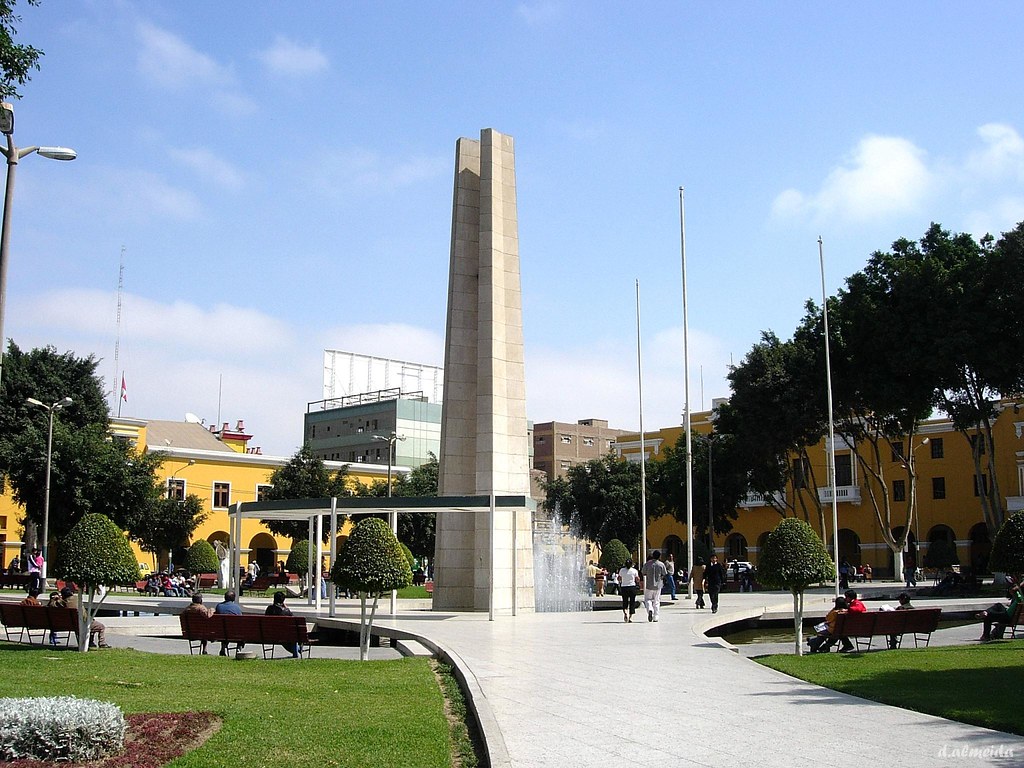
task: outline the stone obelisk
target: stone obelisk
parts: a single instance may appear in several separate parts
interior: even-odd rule
[[[478,141],[466,138],[457,140],[447,317],[439,485],[440,496],[529,496],[529,453],[526,412],[516,188],[513,138],[486,128]],[[438,610],[488,611],[493,567],[494,611],[533,610],[532,520],[529,508],[498,508],[492,523],[490,510],[439,510],[437,517],[433,607]]]

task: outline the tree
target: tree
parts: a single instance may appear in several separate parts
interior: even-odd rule
[[[772,331],[764,331],[760,342],[749,351],[742,362],[731,370],[729,378],[733,394],[728,402],[719,407],[716,432],[733,436],[736,466],[746,469],[748,490],[762,495],[765,502],[783,516],[799,516],[806,521],[816,520],[820,534],[825,535],[824,511],[817,493],[817,482],[808,450],[819,442],[827,429],[827,410],[824,376],[814,365],[815,354],[802,337],[783,342]]]
[[[185,566],[191,574],[210,574],[219,572],[219,560],[213,547],[206,539],[199,539],[190,546],[186,555]]]
[[[273,500],[310,499],[330,498],[349,495],[347,484],[347,474],[344,469],[334,472],[328,470],[323,460],[314,454],[309,444],[304,444],[286,465],[273,472],[269,481],[273,485],[265,498]],[[308,538],[308,523],[304,521],[261,520],[262,524],[276,535],[287,537],[293,540]],[[325,542],[329,534],[329,518],[324,516],[323,534]]]
[[[132,538],[137,541],[143,550],[159,555],[178,546],[189,540],[196,529],[206,518],[207,514],[203,509],[203,502],[198,496],[190,494],[184,500],[162,497],[154,500],[144,508],[133,523],[131,533]]]
[[[386,592],[410,586],[412,578],[411,570],[397,539],[384,521],[374,518],[365,518],[356,525],[342,548],[331,574],[332,581],[340,586],[358,592],[360,600],[360,660],[367,661],[370,635],[379,597]],[[367,599],[372,597],[372,607],[367,615]]]
[[[624,543],[618,539],[612,539],[603,547],[601,556],[599,560],[599,565],[612,573],[618,572],[625,564],[630,557],[629,552]]]
[[[436,512],[420,512],[398,515],[398,539],[409,547],[416,558],[433,557],[435,549],[435,534]],[[427,461],[409,472],[394,479],[392,483],[392,497],[436,497],[438,492],[438,459],[433,453],[429,453]],[[382,498],[387,496],[387,481],[378,481],[366,486],[356,481],[354,491],[355,496],[377,497]]]
[[[286,561],[286,569],[290,572],[298,574],[301,577],[305,577],[309,569],[309,539],[301,539],[293,542],[290,552]]]
[[[732,528],[732,522],[737,516],[737,507],[748,491],[746,466],[737,463],[739,457],[734,436],[714,433],[710,435],[693,435],[693,488],[692,493],[693,515],[693,537],[695,541],[710,542],[713,534],[727,534]],[[667,446],[660,461],[649,463],[649,484],[652,508],[656,513],[673,515],[680,522],[686,522],[686,455],[685,432],[678,438],[675,446]]]
[[[602,458],[571,466],[564,477],[541,483],[546,493],[545,508],[553,513],[557,512],[562,523],[579,528],[580,535],[603,545],[617,537],[629,547],[638,545],[641,527],[640,514],[640,464],[623,461],[610,454]]]
[[[141,578],[136,558],[122,530],[106,516],[94,513],[86,515],[72,528],[62,542],[55,572],[58,577],[78,584],[82,591],[79,600],[79,631],[78,635],[79,651],[87,652],[92,624],[107,593],[99,587],[112,587],[118,584],[133,583]]]
[[[1024,573],[1024,512],[1017,512],[1008,518],[999,530],[994,540],[989,562],[992,570],[1012,574],[1019,577]]]
[[[780,522],[767,538],[760,552],[758,567],[758,580],[769,587],[788,589],[793,594],[794,612],[794,626],[796,634],[796,654],[802,656],[803,648],[802,624],[803,618],[803,595],[807,587],[821,582],[833,575],[835,567],[820,538],[805,521],[794,518],[786,518]]]
[[[0,80],[0,99],[21,98],[16,86],[24,86],[30,79],[30,70],[39,70],[39,58],[44,55],[42,51],[28,45],[15,44],[13,39],[16,32],[15,25],[21,21],[21,17],[13,12],[17,0],[0,0]],[[27,0],[29,5],[38,5],[39,0]]]

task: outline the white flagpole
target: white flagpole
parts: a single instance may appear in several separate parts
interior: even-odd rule
[[[636,283],[637,333],[637,354],[638,376],[639,410],[641,470],[641,541],[639,558],[641,562],[646,562],[647,544],[646,497],[645,461],[645,438],[643,416],[643,395],[642,372],[641,339],[640,304],[640,295],[639,282],[637,278]]]
[[[679,186],[680,229],[681,233],[682,289],[683,319],[684,368],[684,419],[686,451],[686,524],[687,546],[687,568],[692,570],[694,562],[693,541],[692,472],[693,467],[689,383],[688,320],[686,255],[685,236],[684,188]],[[692,599],[693,595],[692,579],[688,579],[687,600]]]
[[[838,547],[838,527],[837,492],[835,470],[835,445],[832,390],[830,359],[830,342],[828,324],[827,301],[825,285],[825,273],[822,238],[819,236],[818,240],[823,304],[822,306],[825,353],[828,418],[828,444],[826,452],[828,481],[831,489],[832,521],[833,531],[833,554],[835,570],[835,593],[838,598],[840,592],[839,556]]]

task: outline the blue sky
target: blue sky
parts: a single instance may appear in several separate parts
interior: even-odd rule
[[[820,299],[817,236],[824,237],[829,292],[897,237],[919,237],[932,220],[956,231],[1000,233],[1024,218],[1024,67],[1019,40],[1024,7],[1016,3],[502,3],[240,2],[44,0],[39,8],[20,3],[19,39],[46,52],[16,108],[18,145],[67,145],[80,153],[72,164],[30,156],[19,165],[12,231],[5,333],[24,348],[46,344],[101,358],[100,373],[113,382],[119,260],[125,263],[119,362],[129,389],[122,415],[175,420],[192,411],[210,422],[243,420],[264,452],[288,455],[299,447],[305,403],[321,398],[323,348],[442,364],[455,140],[491,126],[516,138],[529,419],[537,421],[607,418],[615,428],[637,428],[635,279],[641,284],[645,427],[679,424],[683,395],[678,186],[685,186],[693,408],[729,393],[725,375],[767,328],[789,337],[808,298]]]

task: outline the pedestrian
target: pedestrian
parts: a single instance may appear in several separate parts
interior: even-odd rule
[[[649,623],[659,621],[660,605],[660,598],[667,571],[665,564],[661,561],[661,554],[660,550],[655,550],[643,568],[644,584],[644,606],[647,611]]]
[[[618,587],[621,595],[624,618],[624,622],[631,623],[635,612],[637,592],[640,576],[631,559],[627,559],[624,565],[618,573]]]
[[[712,614],[717,613],[719,605],[719,598],[720,592],[726,580],[726,573],[724,567],[719,563],[717,554],[711,554],[710,562],[705,571],[704,576],[706,584],[706,588],[711,604]]]
[[[675,576],[676,570],[674,555],[670,553],[665,560],[666,572],[667,570],[665,582],[668,587],[671,600],[677,601],[677,588]]]
[[[589,593],[592,595],[596,594],[596,580],[599,569],[593,560],[590,560],[586,568]]]
[[[909,589],[916,586],[916,573],[917,567],[915,555],[908,551],[904,553],[903,562],[903,570],[906,588]]]
[[[693,589],[697,595],[695,606],[698,609],[705,609],[705,603],[704,599],[705,589],[705,576],[706,566],[703,558],[697,558],[695,565],[691,568],[690,579],[692,581]]]
[[[595,596],[599,597],[603,597],[605,593],[605,585],[608,575],[607,569],[603,567],[600,567],[595,578]]]
[[[41,572],[44,562],[40,549],[33,549],[31,555],[28,560],[28,573],[29,577],[28,590],[36,589],[38,593],[42,593],[44,586]]]

